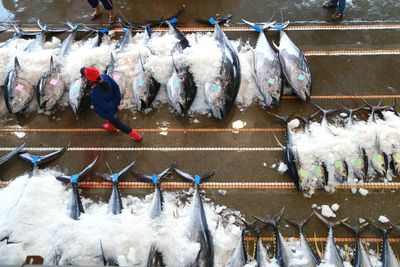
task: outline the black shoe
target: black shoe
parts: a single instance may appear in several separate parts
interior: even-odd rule
[[[332,21],[337,21],[335,22],[342,20],[343,18],[343,13],[341,13],[338,11],[336,11],[335,14],[334,13],[331,17]]]
[[[334,4],[330,1],[328,1],[323,4],[323,8],[328,9],[332,8],[336,8],[338,6]]]

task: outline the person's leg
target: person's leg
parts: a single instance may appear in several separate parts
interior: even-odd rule
[[[342,14],[344,14],[344,12],[346,4],[346,0],[339,0],[338,10],[337,11]]]
[[[100,7],[99,5],[99,1],[97,0],[88,0],[88,2],[91,7],[95,9],[94,13],[91,14],[91,20],[93,20],[98,17],[101,13]]]
[[[109,22],[111,23],[115,23],[116,17],[116,15],[113,6],[112,0],[101,0],[102,3],[105,10],[107,10],[109,13]]]
[[[108,120],[111,124],[115,126],[118,130],[127,134],[128,134],[133,130],[128,126],[126,125],[122,122],[120,120],[117,116],[116,114],[113,118]]]

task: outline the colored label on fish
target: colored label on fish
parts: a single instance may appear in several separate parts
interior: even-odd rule
[[[268,83],[268,84],[272,85],[276,83],[274,82],[277,81],[273,78],[269,78]]]
[[[304,169],[300,169],[298,173],[299,173],[300,178],[303,179],[307,177],[307,174],[305,170]]]
[[[113,77],[114,80],[119,81],[121,77],[121,75],[119,74],[114,74]]]
[[[19,91],[22,91],[24,88],[24,86],[20,84],[18,84],[15,89]]]
[[[262,30],[262,29],[258,24],[257,26],[256,24],[251,27],[257,32],[261,32]]]
[[[282,25],[280,24],[276,24],[274,25],[275,29],[279,31],[283,29]]]
[[[219,87],[218,84],[214,84],[213,87],[213,92],[216,93],[219,91]]]
[[[322,175],[322,169],[319,167],[315,167],[313,171],[316,175]]]
[[[335,161],[334,165],[335,165],[336,168],[343,168],[343,162],[341,161]]]
[[[54,86],[58,83],[58,80],[54,79],[51,79],[50,84]]]
[[[400,155],[398,153],[394,153],[396,154],[393,154],[393,160],[398,161],[400,160]]]
[[[137,81],[137,85],[141,87],[143,87],[144,83],[144,80],[141,79]]]
[[[195,175],[195,183],[199,185],[200,184],[201,178],[199,175]]]
[[[303,81],[304,81],[305,77],[303,74],[299,74],[298,76],[298,80]]]
[[[113,174],[112,177],[112,181],[114,182],[118,182],[118,179],[119,175],[117,174]]]
[[[361,167],[362,163],[362,160],[360,159],[355,159],[353,162],[354,166],[359,167]]]
[[[40,159],[40,156],[33,156],[31,160],[32,164],[36,164]]]
[[[154,174],[152,177],[153,184],[157,184],[158,182],[158,176]]]
[[[373,157],[373,161],[377,163],[383,163],[384,161],[383,156],[380,154],[378,154]]]
[[[173,87],[178,87],[179,85],[179,81],[180,80],[176,79],[174,80],[173,81]]]
[[[72,175],[71,178],[70,182],[73,183],[77,183],[79,178],[79,175]]]

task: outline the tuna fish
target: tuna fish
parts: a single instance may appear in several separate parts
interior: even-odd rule
[[[393,226],[385,227],[383,227],[379,226],[372,222],[369,223],[372,225],[380,231],[382,238],[382,242],[380,250],[381,254],[380,258],[380,262],[382,263],[381,267],[399,267],[400,265],[396,255],[393,251],[388,240],[388,236],[389,232],[393,230]]]
[[[76,33],[79,29],[78,30],[78,25],[75,25],[71,22],[67,21],[67,25],[68,25],[71,31],[71,32],[67,38],[61,43],[58,55],[61,59],[62,58],[66,57],[69,53],[71,49],[71,47],[76,35]]]
[[[354,176],[361,180],[365,180],[367,176],[368,172],[368,158],[365,149],[360,147],[358,150],[358,153],[355,154],[353,159],[350,162],[350,168],[352,169]]]
[[[247,255],[245,243],[244,236],[246,229],[246,227],[243,227],[241,233],[241,234],[236,246],[229,264],[230,267],[242,267],[246,265],[247,263]]]
[[[303,253],[304,256],[308,261],[306,265],[301,265],[304,267],[315,267],[319,265],[320,263],[320,259],[319,257],[314,251],[311,247],[307,239],[303,230],[305,225],[312,217],[314,213],[312,213],[309,217],[304,220],[299,222],[286,219],[284,219],[293,225],[298,227],[300,236],[300,249]]]
[[[139,53],[140,65],[140,70],[139,74],[135,76],[133,83],[133,93],[136,105],[139,111],[143,111],[148,108],[150,108],[160,88],[160,83],[156,81],[149,69],[147,71],[144,66],[143,59]],[[179,92],[179,89],[175,90],[173,85],[169,87],[171,90],[171,95],[174,95],[174,92]],[[178,108],[182,109],[179,103],[185,103],[185,100],[182,99],[182,102],[178,101],[173,103],[178,103]]]
[[[394,174],[394,175],[399,176],[400,174],[400,152],[396,149],[394,147],[394,150],[391,155],[391,160],[390,165],[392,170]]]
[[[44,155],[33,155],[29,153],[25,152],[19,155],[19,157],[32,167],[32,171],[34,172],[42,165],[56,159],[65,153],[68,149],[69,145],[67,145],[67,146],[60,149],[51,153]]]
[[[328,237],[325,249],[324,257],[322,261],[322,263],[337,267],[344,267],[344,265],[343,260],[339,254],[335,244],[333,228],[339,224],[341,223],[339,222],[334,223],[326,220],[323,216],[318,213],[315,213],[320,220],[327,226],[329,227],[329,230]]]
[[[197,93],[197,87],[194,81],[194,77],[190,71],[189,66],[182,64],[177,65],[174,59],[174,55],[182,55],[183,51],[188,47],[189,47],[189,43],[185,36],[175,27],[173,23],[177,22],[176,18],[171,20],[167,20],[166,22],[170,30],[170,34],[174,36],[178,41],[175,45],[171,53],[173,64],[173,72],[167,83],[167,91],[168,97],[170,104],[173,108],[178,114],[183,116],[187,114],[194,99]]]
[[[13,114],[18,113],[22,111],[27,108],[32,99],[34,95],[34,88],[25,80],[20,77],[21,67],[18,61],[17,57],[15,57],[14,62],[14,68],[10,70],[7,74],[5,82],[4,95],[6,106],[9,112]]]
[[[356,250],[355,252],[353,266],[356,267],[371,267],[373,266],[370,260],[369,255],[362,243],[360,237],[360,232],[364,230],[368,225],[370,223],[366,223],[358,227],[359,226],[352,226],[344,221],[341,223],[354,232],[356,241]]]
[[[301,100],[306,101],[310,98],[312,85],[312,81],[311,72],[308,65],[307,61],[302,51],[295,45],[284,31],[283,27],[279,27],[280,31],[280,42],[279,47],[275,47],[279,50],[279,57],[281,64],[283,72],[288,83],[295,93]]]
[[[62,96],[64,92],[65,88],[65,83],[64,83],[60,69],[54,64],[53,57],[51,57],[50,62],[49,70],[43,75],[39,81],[36,89],[39,108],[49,111],[53,109],[57,102]]]
[[[154,220],[160,217],[163,209],[163,198],[160,186],[160,183],[169,175],[170,175],[175,166],[173,165],[163,171],[159,174],[154,174],[151,176],[133,173],[134,177],[143,182],[153,183],[155,187],[155,193],[152,206],[150,213],[150,219]],[[161,251],[157,247],[155,244],[152,244],[149,254],[147,262],[147,267],[156,266],[165,266],[163,259],[163,255]]]
[[[214,25],[215,29],[214,35],[217,42],[222,53],[222,61],[219,76],[205,83],[205,94],[206,102],[211,110],[213,116],[218,119],[222,119],[226,117],[235,102],[239,89],[241,81],[241,74],[239,58],[234,48],[224,33],[214,19],[210,19],[210,23]]]
[[[111,174],[103,173],[96,173],[98,176],[113,184],[111,196],[109,200],[108,211],[115,215],[122,213],[123,206],[122,203],[120,193],[118,188],[119,178],[129,171],[135,163],[136,162],[133,162],[120,171],[116,173]]]
[[[7,154],[1,157],[0,158],[0,166],[7,162],[9,160],[16,155],[24,148],[25,144],[24,142],[23,144],[17,147],[13,150]]]
[[[259,36],[254,50],[252,50],[253,54],[253,73],[258,89],[263,97],[263,106],[270,107],[278,105],[280,104],[283,87],[282,76],[282,72],[278,54],[274,52],[267,40],[263,30],[270,27],[274,23],[259,24],[248,22],[250,21],[242,20],[246,23],[253,27],[255,31],[259,32]]]
[[[254,217],[258,220],[267,225],[269,225],[273,227],[273,232],[275,240],[274,243],[274,248],[275,258],[278,265],[282,267],[289,267],[294,256],[289,246],[288,246],[279,230],[277,224],[281,217],[282,217],[284,211],[283,207],[282,210],[273,218],[264,218]]]
[[[75,220],[79,220],[80,214],[85,212],[84,211],[83,206],[79,196],[79,192],[78,187],[79,178],[86,174],[86,173],[90,171],[90,170],[96,162],[98,158],[97,156],[85,169],[78,173],[71,176],[67,176],[63,175],[56,177],[56,179],[64,183],[71,184],[72,186],[72,199],[69,206],[70,216],[71,219]]]
[[[215,171],[212,171],[202,176],[196,175],[193,176],[179,169],[175,168],[175,171],[181,176],[187,180],[194,183],[194,194],[191,206],[190,219],[188,230],[189,234],[189,238],[194,241],[200,243],[200,249],[195,260],[190,266],[203,267],[209,267],[214,266],[214,252],[212,236],[208,226],[206,217],[200,195],[199,188],[201,183],[204,182],[210,178],[215,174]]]

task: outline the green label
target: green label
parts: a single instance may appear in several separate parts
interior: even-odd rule
[[[339,160],[335,161],[334,165],[335,165],[336,168],[343,168],[343,162]]]
[[[353,162],[354,166],[359,167],[361,167],[362,163],[362,160],[360,159],[355,159]]]
[[[379,163],[383,163],[384,161],[383,156],[380,154],[376,154],[378,155],[374,155],[373,160],[374,162]]]
[[[320,167],[315,167],[313,170],[314,173],[318,175],[322,175],[322,168]]]
[[[299,172],[300,179],[301,178],[306,178],[307,176],[307,174],[305,170],[304,169],[300,169]]]

